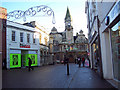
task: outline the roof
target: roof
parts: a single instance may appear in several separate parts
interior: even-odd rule
[[[67,13],[66,11],[65,21],[68,17],[71,18],[69,8],[67,6]]]
[[[83,30],[80,30],[80,33],[83,33]]]
[[[54,26],[51,31],[57,31],[57,30]]]
[[[30,23],[24,23],[23,25],[29,26],[34,28],[34,26]]]
[[[75,42],[75,40],[76,40],[78,36],[73,36]]]

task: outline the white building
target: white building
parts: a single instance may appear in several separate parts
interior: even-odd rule
[[[97,59],[97,61],[101,66],[100,65],[101,71],[100,73],[103,73],[103,78],[107,79],[110,82],[117,87],[119,87],[120,85],[120,0],[112,0],[112,2],[105,2],[105,0],[99,0],[99,2],[96,1],[98,0],[88,0],[86,3],[86,11],[88,18],[88,26],[89,34],[90,52],[90,56],[91,64],[92,64],[91,68],[95,69],[95,67],[96,67],[99,73],[99,65],[95,66],[95,64],[94,62],[96,61],[95,59]],[[96,34],[98,37],[98,42],[94,44],[95,38]],[[96,57],[96,48],[98,48],[98,54],[97,58]],[[99,37],[100,35],[100,39]]]
[[[44,27],[39,25],[36,21],[31,21],[30,23],[27,23],[23,24],[34,28],[35,28],[35,30],[39,32],[39,37],[40,51],[40,65],[44,65],[53,63],[53,61],[51,59],[53,58],[49,58],[52,56],[49,54],[49,45],[48,47],[49,43],[49,35]]]
[[[30,57],[32,60],[32,66],[39,66],[40,64],[40,52],[39,37],[40,34],[39,31],[34,28],[27,26],[17,23],[11,21],[7,21],[7,34],[6,39],[7,47],[6,45],[7,51],[7,56],[6,58],[7,62],[7,66],[8,70],[10,68],[15,68],[28,66],[28,59],[26,58]]]

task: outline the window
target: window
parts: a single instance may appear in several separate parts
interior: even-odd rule
[[[12,31],[12,41],[15,41],[15,31]]]
[[[120,20],[116,25],[111,28],[111,39],[112,53],[112,58],[113,62],[112,60],[113,64],[113,70],[114,78],[120,81],[120,74],[119,70],[120,66]]]
[[[33,33],[33,43],[35,43],[36,34],[35,36]]]
[[[20,36],[20,42],[23,42],[23,33],[21,31]]]
[[[30,34],[27,34],[27,43],[30,43]]]

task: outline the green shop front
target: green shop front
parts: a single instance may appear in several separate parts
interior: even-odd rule
[[[11,48],[9,56],[10,57],[9,61],[10,59],[9,63],[10,62],[9,66],[10,64],[10,68],[17,68],[24,67],[24,68],[28,66],[29,60],[28,62],[28,57],[31,58],[32,62],[32,66],[37,66],[38,64],[37,60],[38,62],[37,55],[37,51],[31,50],[23,50],[25,49],[19,50],[12,50]]]

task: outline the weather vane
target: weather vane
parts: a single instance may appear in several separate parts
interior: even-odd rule
[[[55,18],[54,11],[49,7],[45,5],[42,5],[38,6],[32,7],[25,11],[19,10],[15,10],[11,12],[10,11],[7,15],[7,18],[8,20],[12,18],[14,19],[18,19],[23,18],[24,23],[26,20],[27,15],[28,16],[32,17],[38,14],[40,14],[40,12],[44,14],[41,16],[52,16],[52,23],[55,24],[56,22],[55,23]]]

